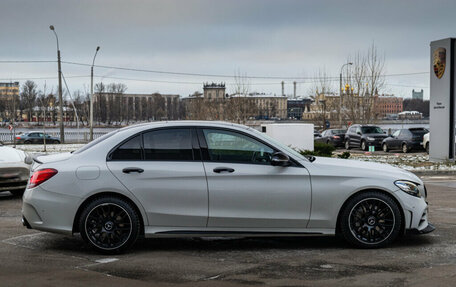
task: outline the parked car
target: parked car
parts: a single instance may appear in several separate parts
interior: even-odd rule
[[[429,150],[430,144],[429,145],[430,139],[430,134],[429,132],[427,133],[423,136],[423,146],[428,154],[429,154]]]
[[[383,151],[387,152],[390,150],[395,150],[399,149],[406,153],[412,150],[424,149],[423,144],[423,138],[426,133],[428,133],[428,130],[424,128],[410,128],[406,129],[401,129],[397,130],[390,136],[384,139],[382,145]]]
[[[43,144],[44,142],[44,135],[46,138],[46,143],[49,144],[60,144],[60,139],[55,137],[53,137],[47,134],[46,135],[42,132],[34,131],[30,131],[32,132],[27,132],[23,134],[19,135],[16,136],[16,143],[19,144]]]
[[[315,129],[314,130],[314,138],[320,137],[321,135],[319,131]]]
[[[11,147],[5,146],[0,146],[0,192],[4,192],[8,191],[14,195],[19,195],[23,193],[26,187],[29,178],[30,172],[30,165],[32,162],[32,158],[22,151]]]
[[[336,147],[342,147],[344,146],[344,142],[346,130],[342,129],[329,129],[324,131],[323,131],[320,137],[315,138],[315,142],[325,143],[334,145]]]
[[[308,157],[254,129],[237,124],[199,121],[149,123],[131,126],[114,131],[95,140],[75,152],[37,157],[33,172],[23,198],[23,224],[29,228],[67,234],[80,233],[83,239],[94,248],[105,253],[121,252],[132,246],[139,236],[154,237],[254,236],[291,236],[340,234],[352,245],[363,248],[385,247],[408,229],[423,234],[435,229],[428,221],[426,190],[423,182],[414,174],[389,165],[332,158]]]
[[[381,128],[377,126],[371,125],[362,125],[357,124],[350,126],[345,135],[345,148],[349,149],[353,147],[357,148],[361,148],[362,150],[367,151],[370,146],[374,146],[377,148],[381,148],[383,141],[387,136]]]

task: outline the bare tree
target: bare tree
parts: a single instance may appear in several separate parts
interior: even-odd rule
[[[250,103],[252,102],[249,99],[250,86],[250,82],[246,74],[242,74],[239,69],[234,76],[233,93],[228,102],[225,106],[225,118],[232,121],[239,123],[245,123],[249,116],[253,112],[250,110],[252,107]]]
[[[340,108],[338,104],[335,99],[333,86],[330,77],[324,69],[318,71],[315,75],[309,92],[316,108],[315,112],[317,113],[316,118],[316,124],[323,127],[326,125],[326,121],[331,117],[331,114],[335,115],[338,114]]]
[[[33,111],[34,106],[35,108],[38,91],[36,90],[37,86],[33,81],[28,80],[23,84],[22,88],[21,99],[23,105],[27,110],[27,115],[28,121],[32,121]]]
[[[368,51],[366,57],[366,61],[367,87],[367,91],[363,97],[363,108],[362,112],[363,116],[363,123],[369,123],[373,117],[371,116],[373,115],[374,97],[378,94],[378,90],[380,90],[384,87],[385,81],[384,74],[385,56],[379,56],[378,53],[377,48],[373,42]]]

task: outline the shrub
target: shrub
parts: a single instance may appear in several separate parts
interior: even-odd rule
[[[337,157],[343,159],[347,159],[351,156],[350,152],[346,151],[341,154],[338,154]]]
[[[299,150],[300,154],[305,155],[309,155],[327,157],[331,157],[333,152],[337,149],[333,146],[334,145],[323,143],[317,143],[317,141],[314,145],[314,151],[306,150]]]

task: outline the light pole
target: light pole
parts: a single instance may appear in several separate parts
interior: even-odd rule
[[[93,71],[95,59],[98,51],[99,51],[100,47],[98,46],[97,46],[95,54],[93,58],[93,60],[91,68],[91,88],[90,107],[90,141],[94,140],[93,139]]]
[[[340,90],[339,105],[339,125],[342,129],[342,90],[343,92],[342,83],[342,73],[344,66],[348,65],[352,65],[353,64],[352,62],[348,62],[343,65],[342,66],[340,70],[340,87],[339,92]]]
[[[57,41],[57,47],[58,67],[58,73],[59,89],[58,87],[59,93],[59,105],[60,121],[59,126],[60,124],[60,139],[61,143],[64,143],[64,134],[63,113],[63,100],[62,91],[61,70],[61,60],[59,47],[59,43],[57,34],[53,25],[49,27],[51,31],[53,31]]]

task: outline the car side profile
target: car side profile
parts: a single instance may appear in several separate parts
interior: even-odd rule
[[[403,153],[406,153],[412,150],[424,150],[423,143],[423,138],[426,133],[428,133],[428,130],[424,128],[409,128],[407,129],[401,129],[397,130],[390,136],[384,139],[382,144],[382,148],[384,152],[388,152],[390,150],[402,150]]]
[[[27,132],[23,134],[19,135],[16,136],[16,143],[19,144],[43,144],[45,139],[47,144],[60,144],[60,139],[49,135],[42,132],[34,131],[30,131],[32,132]]]
[[[122,252],[132,246],[139,236],[151,237],[264,236],[341,235],[354,246],[365,248],[385,247],[407,230],[423,233],[431,232],[434,228],[428,221],[426,189],[422,181],[412,173],[387,165],[330,158],[306,157],[260,132],[245,126],[227,123],[198,121],[178,121],[141,124],[116,130],[71,153],[36,157],[31,177],[23,197],[23,224],[29,228],[66,234],[80,233],[83,239],[96,250],[107,253]]]
[[[356,124],[349,127],[345,135],[345,149],[357,148],[361,148],[361,150],[366,151],[368,150],[369,146],[373,146],[376,148],[381,148],[383,141],[387,136],[381,128],[377,126],[369,125],[362,125]]]
[[[342,147],[344,146],[344,142],[346,130],[342,129],[329,129],[322,132],[321,136],[315,138],[315,142],[325,143],[327,144],[331,144],[336,147]]]

